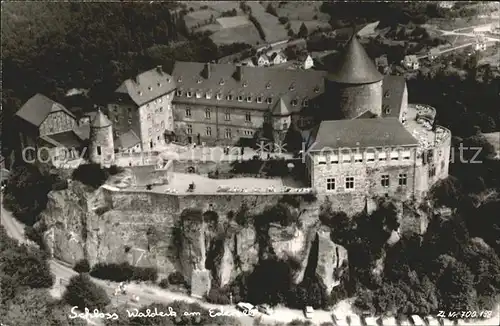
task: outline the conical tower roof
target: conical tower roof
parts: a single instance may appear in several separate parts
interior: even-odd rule
[[[276,115],[278,115],[285,116],[290,114],[290,112],[283,98],[279,98],[281,99],[278,101],[273,109],[272,113]]]
[[[91,127],[94,128],[102,128],[107,127],[111,125],[111,123],[104,113],[99,109],[94,118],[91,124]]]
[[[367,54],[365,50],[355,35],[353,35],[347,44],[340,56],[338,63],[330,71],[327,78],[332,81],[339,83],[352,84],[365,84],[377,82],[383,79],[383,75],[378,71],[374,63]]]

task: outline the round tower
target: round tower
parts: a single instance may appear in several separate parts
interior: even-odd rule
[[[329,97],[328,104],[332,104],[338,108],[327,118],[340,119],[353,119],[368,111],[376,115],[381,116],[382,112],[382,84],[383,76],[377,69],[375,65],[371,60],[355,35],[353,35],[342,52],[337,63],[329,71],[325,81],[325,92]]]
[[[108,166],[114,164],[115,157],[114,152],[114,145],[112,124],[100,109],[99,109],[90,126],[89,153],[89,158],[92,163],[97,163]]]

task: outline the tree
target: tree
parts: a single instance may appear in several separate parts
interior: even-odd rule
[[[447,265],[437,283],[437,288],[440,295],[439,302],[439,307],[446,310],[453,309],[464,310],[476,308],[476,291],[474,288],[474,277],[466,265],[457,261],[456,263]]]
[[[90,272],[90,266],[88,260],[84,259],[82,259],[77,262],[73,268],[76,272],[81,273],[86,273]]]
[[[280,23],[284,25],[285,24],[286,24],[289,22],[289,18],[284,16],[280,16],[282,17],[278,17],[280,18],[278,19]]]
[[[48,180],[35,165],[29,164],[23,164],[14,168],[10,175],[5,188],[4,203],[13,212],[15,217],[25,224],[31,226],[37,222],[38,215],[45,207],[47,203],[47,193],[51,190],[51,186]]]
[[[453,208],[457,206],[464,194],[463,193],[461,185],[458,179],[452,176],[450,176],[445,179],[440,180],[431,187],[430,192],[431,197],[438,206],[442,205],[447,206]]]
[[[299,30],[298,35],[299,38],[306,38],[309,34],[309,32],[305,24],[306,23],[302,23]]]
[[[72,178],[81,182],[86,185],[96,188],[100,187],[108,178],[109,174],[107,170],[103,168],[98,164],[90,163],[92,164],[86,164],[80,165],[77,169],[72,172]]]
[[[273,3],[269,3],[266,9],[266,12],[274,16],[278,17],[278,14],[277,14],[276,10],[272,4]]]
[[[110,302],[110,300],[105,291],[105,290],[93,283],[88,275],[89,274],[79,274],[71,278],[64,294],[63,295],[63,300],[71,306],[78,306],[80,310],[84,310],[84,308],[88,308],[90,310],[96,309],[103,310]]]

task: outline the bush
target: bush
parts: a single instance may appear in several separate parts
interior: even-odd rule
[[[121,167],[119,167],[115,165],[111,165],[108,169],[109,174],[111,175],[115,175],[120,173],[124,171],[125,170]]]
[[[90,265],[88,261],[89,260],[83,259],[77,262],[73,268],[73,270],[74,270],[79,273],[86,273],[90,272]]]
[[[173,285],[185,285],[185,281],[184,277],[182,273],[178,271],[176,271],[168,275],[168,282]]]
[[[94,188],[99,188],[107,180],[109,176],[109,172],[105,169],[101,168],[102,167],[98,164],[91,163],[93,164],[86,164],[78,166],[78,168],[74,170],[72,175],[72,179],[77,180],[81,182],[86,185],[90,186]]]
[[[47,230],[45,223],[41,223],[39,226],[37,223],[37,227],[25,226],[24,231],[25,229],[25,234],[26,238],[32,241],[38,245],[42,251],[47,251],[47,247],[46,243],[44,239],[44,234]]]
[[[159,282],[159,286],[164,289],[168,289],[170,284],[168,280],[168,279],[165,278],[163,279]]]
[[[280,18],[279,16],[279,21],[281,24],[285,24],[289,22],[289,18],[287,17],[281,16]]]
[[[90,275],[97,278],[119,282],[130,281],[151,281],[155,282],[158,276],[156,269],[151,267],[139,267],[133,266],[127,263],[115,264],[98,263],[91,269]]]
[[[206,294],[205,299],[210,303],[215,304],[226,305],[230,304],[230,300],[228,290],[223,288],[211,288],[207,295]]]
[[[251,14],[249,16],[249,20],[253,23],[257,30],[262,40],[266,41],[266,36],[264,31],[260,23],[256,18],[256,17]]]
[[[91,310],[96,309],[102,310],[111,302],[104,289],[93,283],[87,274],[80,274],[71,278],[62,299],[68,304],[72,306],[77,306],[82,311],[86,308]]]

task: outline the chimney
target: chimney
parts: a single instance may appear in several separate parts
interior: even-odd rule
[[[204,67],[203,74],[202,74],[205,79],[209,79],[210,77],[211,70],[210,63],[205,63]]]
[[[241,65],[237,65],[236,68],[235,75],[234,73],[234,78],[238,81],[242,81],[243,79],[243,69]]]
[[[163,72],[162,66],[160,65],[159,64],[156,68],[157,72],[160,74],[164,73]]]

